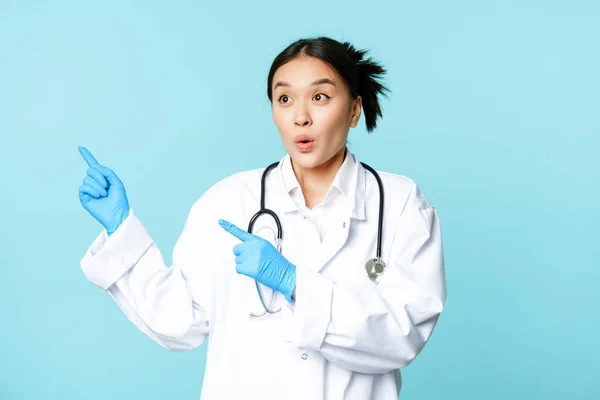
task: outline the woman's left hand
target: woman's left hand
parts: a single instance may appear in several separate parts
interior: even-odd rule
[[[292,297],[296,286],[296,266],[288,261],[271,243],[262,238],[247,232],[239,228],[230,222],[223,220],[219,220],[219,224],[228,232],[243,242],[233,247],[233,251],[236,256],[236,271],[252,278],[272,289],[281,292],[289,303],[292,301]]]

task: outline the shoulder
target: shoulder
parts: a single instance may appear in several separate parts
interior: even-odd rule
[[[422,209],[434,208],[421,190],[418,184],[411,178],[407,176],[395,173],[383,171],[377,171],[381,179],[384,188],[384,192],[387,200],[391,201],[396,207],[401,206],[404,208],[407,206]],[[365,172],[370,175],[368,171]]]
[[[418,184],[412,178],[399,174],[381,171],[377,171],[383,184],[385,198],[384,205],[385,211],[390,218],[395,222],[391,225],[397,234],[401,228],[403,232],[410,231],[413,236],[417,235],[417,232],[429,233],[438,217],[438,211],[428,200],[421,190]]]

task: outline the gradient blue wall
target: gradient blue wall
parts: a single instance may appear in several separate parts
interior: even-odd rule
[[[0,270],[0,399],[198,399],[204,372],[206,347],[177,354],[167,352],[134,328],[103,291],[88,283],[77,264],[101,227],[80,205],[77,192],[87,169],[76,148],[82,144],[124,180],[130,201],[160,247],[167,263],[190,206],[210,184],[236,171],[263,166],[282,157],[284,150],[271,116],[265,89],[270,62],[288,43],[305,36],[328,35],[366,49],[389,69],[386,81],[392,91],[377,132],[367,136],[363,121],[350,135],[351,150],[374,167],[412,177],[440,212],[445,244],[448,291],[447,307],[430,342],[415,362],[405,369],[402,399],[600,399],[599,357],[600,199],[600,4],[596,1],[532,1],[324,2],[314,1],[209,2],[107,1],[1,1],[0,6]]]

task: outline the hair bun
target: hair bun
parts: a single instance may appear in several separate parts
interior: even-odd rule
[[[342,45],[346,50],[346,51],[350,57],[355,63],[358,67],[360,67],[364,57],[366,53],[366,50],[357,50],[351,43],[347,42],[343,42]]]

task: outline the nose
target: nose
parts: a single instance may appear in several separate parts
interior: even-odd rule
[[[307,109],[300,109],[296,111],[295,121],[295,125],[299,127],[303,127],[311,125],[312,121],[306,110]]]
[[[302,127],[303,126],[307,126],[311,123],[307,120],[309,119],[296,119],[296,123],[295,121],[296,126]]]

